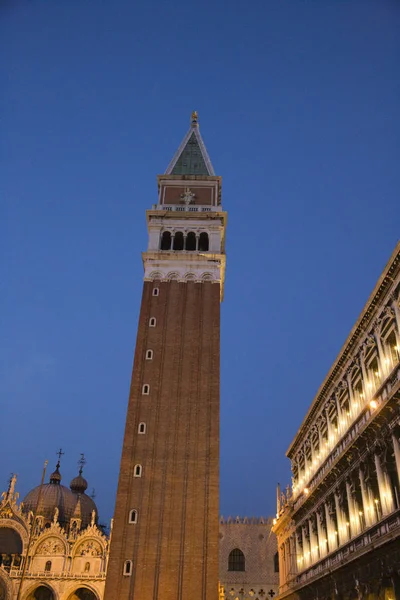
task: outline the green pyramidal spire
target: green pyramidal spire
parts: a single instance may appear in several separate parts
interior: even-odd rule
[[[198,116],[195,110],[191,117],[191,126],[185,137],[168,167],[165,174],[170,175],[198,175],[211,176],[215,175],[212,165],[198,127]]]

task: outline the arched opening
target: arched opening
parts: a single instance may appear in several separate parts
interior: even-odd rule
[[[53,592],[50,588],[46,586],[40,585],[40,586],[36,588],[33,592],[31,592],[27,598],[27,600],[55,600],[55,597]]]
[[[136,524],[137,522],[137,511],[134,509],[132,509],[129,514],[129,523],[132,524]]]
[[[73,592],[68,598],[68,600],[98,600],[96,594],[89,589],[85,588],[79,588]]]
[[[177,251],[183,250],[184,246],[184,239],[183,232],[176,232],[174,237],[173,246],[173,250],[179,250]]]
[[[16,567],[20,565],[21,561],[21,556],[23,547],[21,538],[17,531],[9,527],[2,527],[0,530],[0,565],[6,572],[10,571],[12,567]]]
[[[45,571],[49,572],[51,571],[51,567],[52,565],[51,561],[47,561],[45,565]]]
[[[132,561],[128,560],[127,560],[124,564],[123,574],[126,576],[130,576],[132,572]]]
[[[189,251],[195,251],[196,249],[196,236],[194,232],[190,232],[187,234],[186,241],[186,250]]]
[[[146,432],[146,424],[143,422],[141,422],[138,427],[138,433],[141,434],[145,434]]]
[[[228,571],[245,571],[245,557],[243,553],[240,549],[236,548],[231,551],[229,555],[228,562]]]
[[[209,249],[209,240],[208,235],[206,232],[202,232],[200,235],[199,240],[199,251],[208,251]]]
[[[274,556],[274,571],[275,573],[279,573],[279,556],[277,551]]]
[[[90,563],[88,562],[85,563],[84,572],[86,572],[86,573],[90,572]]]
[[[169,250],[171,247],[171,233],[168,231],[164,231],[162,234],[160,249],[161,247],[161,250]]]
[[[135,465],[134,470],[134,477],[141,477],[142,475],[142,466],[140,465]]]

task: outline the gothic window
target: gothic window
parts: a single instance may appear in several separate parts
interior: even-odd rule
[[[49,572],[50,570],[51,572],[51,568],[52,564],[51,561],[47,561],[45,565],[45,571]]]
[[[134,470],[134,477],[138,477],[138,478],[142,476],[142,466],[138,464],[139,465],[135,465]]]
[[[152,360],[153,358],[153,350],[150,349],[146,351],[146,360]]]
[[[173,250],[177,250],[179,251],[184,249],[184,239],[183,232],[176,232],[174,236],[173,246]]]
[[[129,514],[129,523],[132,524],[136,524],[137,522],[137,511],[134,509],[132,509]]]
[[[199,237],[199,251],[208,251],[209,249],[209,240],[208,235],[206,232],[202,232]]]
[[[145,395],[149,395],[150,387],[148,384],[144,384],[142,390],[142,394]]]
[[[90,570],[90,563],[88,562],[85,563],[84,572],[88,573]]]
[[[228,571],[245,571],[245,557],[243,553],[240,549],[236,548],[230,552],[228,559]]]
[[[132,561],[128,560],[124,563],[123,575],[126,576],[131,576],[132,572]]]
[[[140,422],[138,428],[138,433],[141,434],[145,434],[146,430],[146,424],[144,422]]]
[[[156,319],[155,317],[151,317],[149,321],[149,326],[151,327],[155,327],[156,325]]]
[[[275,573],[279,573],[279,556],[277,551],[274,556],[274,571]]]
[[[161,247],[161,250],[170,250],[171,248],[171,233],[168,231],[164,231],[162,234],[160,249]]]
[[[194,232],[190,232],[187,234],[186,241],[186,250],[189,251],[195,251],[196,249],[196,236]]]
[[[154,288],[152,292],[152,295],[155,296],[159,296],[159,288]]]

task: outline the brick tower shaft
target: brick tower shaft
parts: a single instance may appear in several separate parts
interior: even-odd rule
[[[105,600],[218,600],[219,434],[220,303],[223,290],[225,262],[224,245],[226,215],[220,205],[221,179],[215,176],[197,125],[197,114],[193,112],[191,127],[165,174],[159,177],[159,201],[147,214],[149,245],[143,256],[145,275],[121,462],[105,594]]]

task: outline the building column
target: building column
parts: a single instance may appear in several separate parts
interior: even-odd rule
[[[387,474],[382,467],[380,458],[377,453],[374,456],[375,465],[377,476],[381,510],[383,515],[390,514],[394,509],[394,504],[392,491],[390,482]]]
[[[336,490],[334,493],[337,520],[338,530],[338,536],[340,545],[342,545],[348,541],[349,535],[346,517],[341,507],[340,490]]]
[[[306,525],[302,525],[301,529],[302,533],[303,556],[304,566],[308,567],[311,563],[311,557],[309,541],[307,537]]]
[[[327,530],[327,535],[329,552],[333,551],[337,548],[338,544],[337,535],[334,522],[331,516],[331,509],[333,509],[333,506],[330,506],[326,501],[324,505],[325,510],[325,514]]]
[[[319,560],[319,548],[317,532],[315,528],[316,527],[313,514],[309,520],[308,519],[309,533],[310,547],[310,551],[311,565]]]
[[[200,234],[198,233],[196,233],[196,251],[198,251],[199,247],[199,240]]]
[[[359,472],[360,483],[363,505],[363,513],[365,525],[368,527],[372,525],[376,522],[376,516],[374,503],[371,499],[371,494],[369,489],[365,482],[364,473],[360,467]]]
[[[397,299],[395,297],[393,298],[392,307],[393,309],[395,314],[395,318],[397,326],[397,333],[396,337],[398,341],[399,340],[400,334],[400,308],[399,308]]]
[[[316,514],[317,528],[318,538],[319,552],[321,559],[326,555],[328,551],[327,540],[327,534],[324,528],[322,509],[318,509]]]
[[[351,537],[355,537],[357,535],[361,532],[360,515],[360,509],[357,505],[356,499],[355,499],[351,483],[349,479],[346,482],[346,492],[348,505],[349,509],[350,525],[350,531]]]
[[[395,433],[393,433],[392,436],[392,441],[394,449],[394,454],[396,466],[399,485],[400,487],[400,445],[397,437]]]
[[[290,562],[289,574],[289,578],[293,578],[298,571],[296,556],[297,557],[296,541],[296,537],[295,534],[292,534],[289,539]]]

